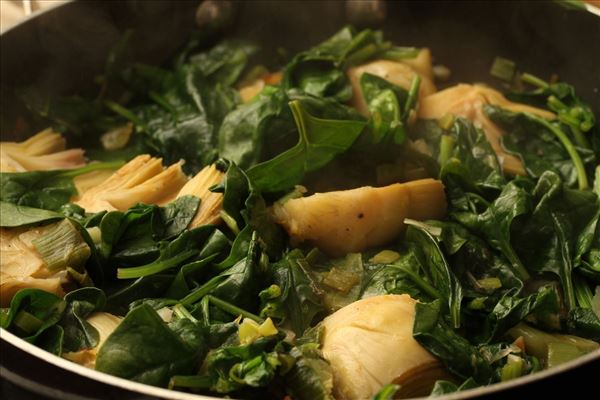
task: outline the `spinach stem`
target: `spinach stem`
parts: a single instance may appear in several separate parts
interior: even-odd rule
[[[572,160],[577,172],[579,187],[580,190],[586,190],[589,186],[587,176],[584,165],[580,156],[573,144],[564,132],[558,127],[541,117],[530,113],[526,113],[530,119],[535,121],[549,130],[557,137],[564,147]]]
[[[180,263],[195,255],[198,252],[195,250],[189,250],[182,252],[175,256],[162,261],[152,263],[138,267],[120,268],[117,271],[117,279],[132,279],[155,274],[169,268],[176,266]]]
[[[448,160],[452,157],[452,153],[453,153],[456,140],[453,135],[442,134],[440,140],[440,150],[438,160],[440,166],[444,166]]]
[[[518,278],[524,281],[529,280],[530,276],[528,272],[523,265],[521,261],[512,247],[509,244],[502,247],[503,252],[512,266]]]
[[[188,319],[192,321],[193,322],[198,322],[198,320],[188,311],[184,305],[180,304],[176,304],[173,308],[173,311],[178,318],[183,319]]]
[[[521,81],[537,87],[540,88],[548,88],[549,84],[540,78],[528,73],[523,73],[521,76]]]
[[[208,301],[215,306],[226,312],[235,316],[239,316],[240,315],[244,317],[244,318],[248,318],[260,323],[264,322],[264,320],[258,316],[245,310],[230,303],[220,299],[211,295],[207,295]]]
[[[439,291],[430,284],[416,273],[409,268],[404,265],[400,264],[390,264],[390,266],[399,270],[400,270],[410,277],[413,282],[419,286],[419,288],[426,292],[427,294],[436,299],[441,299],[441,295]]]
[[[411,83],[411,84],[403,111],[403,118],[407,118],[410,111],[414,106],[416,102],[418,95],[419,87],[420,89],[421,77],[416,74]]]

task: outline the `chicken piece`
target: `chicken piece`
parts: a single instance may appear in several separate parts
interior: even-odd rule
[[[79,198],[73,199],[75,203],[82,207],[88,212],[97,212],[105,210],[112,211],[116,210],[123,211],[140,202],[148,204],[165,204],[173,200],[188,180],[181,168],[182,162],[176,163],[165,169],[162,164],[162,159],[152,157],[146,154],[138,156],[123,166],[102,183],[84,192]]]
[[[364,187],[348,190],[319,193],[306,197],[291,199],[282,204],[276,203],[272,209],[275,221],[283,226],[296,244],[306,240],[333,256],[340,256],[353,252],[360,252],[372,247],[385,244],[399,235],[404,228],[404,219],[409,218],[418,220],[443,218],[446,212],[446,201],[443,184],[439,181],[431,179],[422,179],[401,184],[397,183],[380,188]]]
[[[412,81],[417,74],[422,78],[419,90],[419,99],[436,92],[436,88],[433,82],[433,75],[431,63],[431,55],[429,49],[422,49],[419,54],[415,59],[408,59],[403,61],[377,60],[348,69],[347,74],[350,80],[352,86],[353,94],[350,104],[358,110],[363,115],[368,117],[370,115],[368,106],[363,97],[360,82],[361,75],[366,72],[380,77],[398,86],[407,90],[410,88]]]
[[[323,320],[322,354],[331,365],[333,374],[334,394],[337,400],[359,400],[370,399],[386,384],[395,383],[401,385],[401,390],[395,396],[406,397],[428,395],[437,379],[449,379],[449,374],[440,362],[416,341],[412,336],[416,301],[408,295],[383,295],[359,300],[337,311]]]
[[[124,318],[105,312],[95,312],[85,320],[99,332],[99,339],[98,343],[94,348],[81,350],[76,352],[67,352],[62,354],[62,357],[71,361],[89,368],[94,368],[98,351],[112,332],[116,329],[123,319]]]
[[[0,271],[0,307],[8,307],[12,298],[20,289],[29,288],[38,288],[55,294],[62,297],[64,293],[62,285],[69,281],[67,273],[63,270],[53,272],[48,269],[44,261],[33,245],[32,241],[46,232],[55,224],[34,228],[14,228],[10,229],[0,228]]]
[[[0,172],[20,172],[44,170],[65,169],[70,169],[85,166],[84,153],[83,149],[72,149],[66,150],[66,142],[63,136],[49,128],[42,131],[23,142],[0,142]]]
[[[223,194],[211,192],[209,189],[213,186],[220,183],[223,179],[224,173],[218,170],[214,164],[204,168],[185,184],[178,194],[178,198],[185,195],[193,195],[200,198],[200,205],[194,217],[188,226],[189,229],[208,224],[218,224],[220,221],[220,212],[222,208]]]
[[[556,116],[549,111],[518,103],[511,102],[499,92],[493,89],[480,85],[460,84],[426,97],[422,99],[418,113],[420,118],[427,119],[438,119],[448,114],[459,116],[467,119],[483,129],[489,142],[496,153],[505,172],[515,175],[526,175],[522,162],[519,158],[504,152],[500,140],[504,132],[483,113],[483,104],[491,104],[500,106],[514,112],[529,112],[547,119],[552,119]]]

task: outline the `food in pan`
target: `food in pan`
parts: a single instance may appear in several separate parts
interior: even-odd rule
[[[353,399],[406,397],[448,393],[515,379],[576,358],[600,348],[600,133],[592,111],[569,84],[520,72],[510,60],[496,59],[492,71],[501,90],[480,84],[450,84],[440,80],[429,50],[395,46],[379,32],[344,28],[326,41],[268,68],[253,61],[259,47],[243,41],[226,40],[211,47],[194,40],[164,67],[126,62],[127,37],[112,51],[95,95],[46,99],[29,91],[22,95],[32,112],[31,126],[42,123],[49,127],[22,143],[1,143],[1,327],[53,353],[96,370],[151,385],[234,398]],[[88,147],[67,147],[65,139]]]

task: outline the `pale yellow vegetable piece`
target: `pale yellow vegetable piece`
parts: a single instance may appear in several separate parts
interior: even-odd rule
[[[497,155],[504,170],[510,174],[525,175],[525,171],[520,159],[503,151],[500,140],[504,132],[483,113],[483,104],[497,105],[514,112],[529,112],[547,119],[552,119],[556,116],[551,112],[523,104],[511,102],[496,90],[480,85],[459,84],[421,99],[421,103],[418,112],[420,118],[427,119],[438,119],[450,114],[465,118],[473,122],[484,130],[487,138]]]
[[[65,169],[77,168],[85,165],[84,152],[82,149],[72,149],[66,150],[66,141],[62,135],[49,128],[22,142],[0,142],[0,172],[20,172],[44,170]]]
[[[363,97],[360,83],[360,79],[363,73],[368,73],[382,78],[398,86],[407,90],[410,88],[412,81],[417,74],[421,77],[421,82],[419,90],[419,99],[436,92],[436,88],[433,82],[433,75],[431,63],[431,55],[429,49],[422,49],[416,58],[400,61],[380,60],[376,60],[354,67],[348,68],[347,73],[352,86],[353,94],[350,104],[358,110],[362,115],[369,116],[369,112],[368,107]]]
[[[81,350],[76,352],[67,352],[62,354],[62,357],[89,368],[94,368],[98,351],[112,332],[116,329],[123,319],[123,318],[104,312],[96,312],[89,316],[86,320],[91,325],[99,332],[99,341],[95,348]]]
[[[280,83],[282,79],[283,75],[281,72],[276,72],[272,73],[267,73],[260,77],[246,84],[239,89],[239,93],[243,103],[247,103],[257,96],[263,89],[267,85],[275,85]]]
[[[244,318],[238,328],[238,333],[239,339],[241,344],[248,344],[253,342],[261,337],[266,337],[276,335],[278,331],[271,319],[267,318],[265,321],[260,324],[253,320],[248,318]]]
[[[223,194],[211,192],[209,189],[213,186],[220,183],[223,179],[224,173],[218,170],[214,164],[205,167],[184,185],[177,195],[179,197],[186,195],[193,195],[200,198],[200,205],[194,217],[188,226],[189,229],[199,226],[209,224],[217,224],[221,221],[220,212],[222,208]]]
[[[162,166],[162,159],[152,157],[146,154],[138,156],[126,164],[99,185],[91,188],[82,194],[74,202],[82,207],[88,212],[97,212],[105,210],[111,211],[116,210],[123,211],[138,203],[155,204],[165,204],[173,200],[188,180],[181,168],[182,162],[176,163],[166,168]]]
[[[398,183],[383,187],[363,187],[349,190],[319,193],[306,197],[291,199],[282,204],[276,203],[272,210],[275,220],[285,228],[295,244],[308,241],[330,255],[339,256],[354,252],[360,252],[372,247],[385,244],[397,237],[404,228],[404,218],[422,220],[443,218],[446,212],[446,200],[443,185],[439,180],[423,179],[400,184]]]
[[[334,394],[337,400],[358,400],[371,399],[385,384],[396,383],[401,385],[400,397],[427,395],[437,379],[448,379],[448,374],[439,361],[417,342],[412,335],[416,300],[405,294],[376,296],[357,301],[341,309],[324,319],[322,323],[323,328],[322,351],[324,358],[331,364],[334,381]]]
[[[42,227],[30,228],[0,228],[0,306],[5,307],[9,306],[11,299],[20,289],[31,288],[41,289],[55,294],[62,297],[64,293],[62,285],[69,282],[69,277],[65,270],[50,272],[32,243],[32,241],[51,229],[54,224]]]

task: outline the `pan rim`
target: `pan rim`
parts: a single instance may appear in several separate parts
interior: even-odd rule
[[[68,371],[87,378],[119,388],[164,399],[179,400],[222,400],[223,398],[183,392],[153,386],[136,382],[91,369],[57,356],[29,343],[4,329],[0,328],[0,339],[41,360]],[[552,368],[529,375],[524,376],[505,382],[497,383],[451,394],[435,397],[440,400],[469,399],[485,395],[489,395],[551,377],[572,369],[575,369],[593,361],[600,361],[600,348],[587,354]],[[426,399],[429,397],[421,397],[420,399]]]

